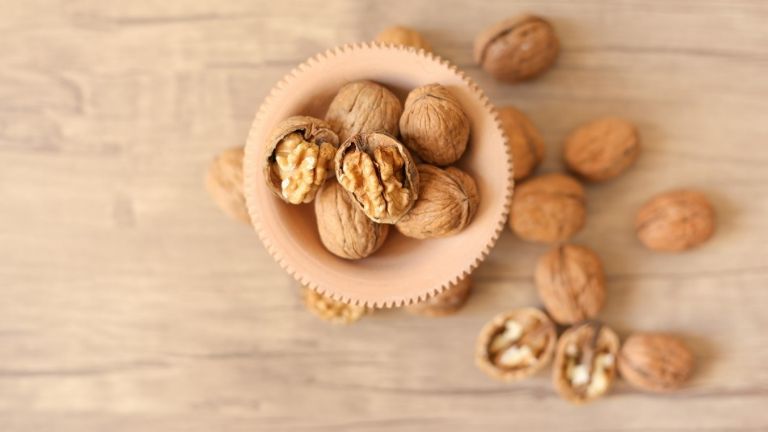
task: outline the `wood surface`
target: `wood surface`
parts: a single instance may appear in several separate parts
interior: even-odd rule
[[[130,0],[0,0],[0,431],[589,431],[768,431],[768,216],[768,3],[762,0],[530,1],[370,1]],[[556,396],[546,373],[512,386],[489,381],[472,363],[474,339],[481,326],[497,312],[538,302],[531,280],[534,260],[547,248],[523,243],[507,232],[475,275],[476,292],[460,315],[428,320],[388,310],[348,327],[332,327],[308,314],[299,302],[294,283],[275,265],[249,228],[224,218],[202,189],[204,168],[216,152],[243,142],[253,114],[273,83],[303,59],[336,44],[370,39],[380,28],[398,22],[422,29],[439,53],[466,69],[498,104],[513,104],[527,111],[544,132],[549,154],[541,172],[558,171],[561,142],[571,128],[598,115],[611,114],[633,118],[642,133],[644,150],[637,166],[618,180],[588,188],[589,226],[575,239],[601,253],[608,273],[608,302],[602,317],[624,337],[634,330],[667,330],[683,335],[694,350],[699,364],[689,388],[669,395],[646,395],[619,383],[608,398],[587,406],[573,407]],[[538,81],[513,86],[496,83],[471,62],[472,36],[494,20],[523,11],[534,11],[551,18],[564,42],[557,67]],[[643,249],[633,235],[632,219],[637,207],[656,192],[683,186],[699,188],[713,197],[720,225],[714,240],[694,252],[662,256]]]

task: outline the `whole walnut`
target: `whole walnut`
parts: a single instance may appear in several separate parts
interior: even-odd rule
[[[475,181],[466,173],[456,168],[450,167],[446,170],[427,164],[421,164],[417,166],[419,174],[419,197],[410,211],[396,223],[396,227],[403,235],[414,238],[421,239],[450,236],[463,230],[471,221],[479,204],[479,196]]]
[[[450,92],[447,88],[439,84],[430,84],[415,89],[410,92],[406,100],[402,117],[400,119],[400,131],[404,144],[424,161],[431,164],[444,166],[454,163],[462,156],[466,149],[470,132],[470,123],[458,100]]]
[[[392,92],[385,87],[375,82],[363,80],[349,83],[341,88],[331,102],[327,110],[325,119],[337,134],[341,143],[345,142],[352,136],[360,133],[385,132],[396,137],[399,131],[398,123],[403,111],[402,103]]]
[[[429,42],[425,39],[423,35],[414,29],[402,26],[394,26],[385,29],[378,34],[375,39],[376,42],[411,47],[418,49],[423,49],[424,51],[431,52],[432,48]]]
[[[282,121],[275,126],[268,139],[263,165],[264,175],[267,185],[273,193],[287,203],[298,204],[311,202],[327,177],[333,175],[332,162],[339,144],[338,138],[325,121],[307,116],[293,116]]]
[[[550,68],[558,57],[560,47],[558,39],[551,24],[543,18],[529,15],[525,15],[507,19],[495,24],[479,34],[475,40],[474,49],[474,59],[487,72],[500,81],[515,82],[538,76]]]
[[[535,271],[535,282],[541,299],[553,320],[561,324],[571,324],[595,317],[603,307],[605,300],[605,281],[603,268],[599,256],[591,250],[585,247],[571,244],[560,244],[539,258]]]
[[[657,333],[637,333],[630,336],[624,343],[619,354],[618,363],[619,372],[626,381],[639,389],[656,392],[663,392],[677,389],[683,385],[689,377],[694,365],[694,357],[686,345],[678,338],[672,335]]]
[[[308,287],[302,285],[301,292],[301,296],[306,308],[317,317],[335,324],[350,324],[356,322],[370,311],[365,307],[341,302],[319,293]]]
[[[349,194],[336,181],[329,181],[318,193],[314,203],[319,235],[324,246],[332,253],[342,258],[351,259],[360,259],[369,256],[378,250],[385,243],[389,230],[389,225],[378,224],[369,219],[365,214],[353,201]]]
[[[647,248],[657,251],[676,252],[686,250],[700,245],[710,238],[714,234],[716,222],[715,211],[708,198],[702,193],[689,190],[677,190],[658,195],[646,203],[638,212],[635,221],[635,225],[638,238]]]
[[[469,297],[472,290],[472,281],[470,276],[466,276],[440,293],[431,296],[423,301],[407,306],[406,309],[409,313],[430,317],[439,317],[451,315],[459,311],[464,305]]]
[[[509,222],[512,229],[521,239],[534,242],[551,243],[565,241],[583,228],[586,219],[585,192],[583,186],[573,178],[562,174],[549,174],[530,179],[521,184],[514,192]]]
[[[570,169],[581,176],[592,181],[603,181],[616,177],[635,163],[640,151],[640,141],[638,132],[633,124],[623,119],[614,117],[606,117],[591,121],[579,127],[568,135],[564,147],[564,159]]]
[[[521,180],[529,176],[543,160],[545,155],[545,148],[544,141],[538,129],[525,114],[515,108],[510,106],[498,108],[499,119],[507,137],[510,151],[512,155],[514,166],[514,180]]]
[[[205,182],[207,190],[220,209],[230,217],[250,225],[251,223],[249,214],[247,210],[243,193],[243,148],[239,147],[225,150],[215,157],[208,168]]]

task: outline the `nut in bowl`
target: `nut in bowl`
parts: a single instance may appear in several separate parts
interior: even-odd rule
[[[439,292],[469,273],[490,251],[503,228],[508,212],[512,189],[512,166],[506,143],[494,109],[482,92],[465,74],[433,54],[378,44],[357,44],[334,49],[313,57],[289,73],[272,91],[257,113],[246,144],[244,163],[245,195],[254,228],[270,253],[281,266],[303,284],[342,301],[376,307],[400,305],[426,298],[428,294]],[[263,162],[271,130],[287,117],[301,115],[323,119],[334,95],[346,84],[364,80],[383,85],[403,102],[412,89],[438,82],[448,90],[464,110],[470,126],[469,142],[460,159],[453,165],[474,178],[480,199],[471,222],[461,232],[442,238],[419,240],[405,237],[393,229],[380,249],[364,259],[352,260],[341,258],[328,251],[321,242],[312,204],[291,205],[283,201],[270,190],[264,177]]]

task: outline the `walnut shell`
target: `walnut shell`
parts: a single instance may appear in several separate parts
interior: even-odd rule
[[[431,295],[430,297],[423,301],[407,306],[406,309],[409,313],[430,317],[441,317],[451,315],[457,312],[464,306],[472,291],[472,281],[470,276],[466,276],[455,284],[453,284],[445,290],[435,295]]]
[[[529,176],[543,160],[545,155],[545,148],[544,141],[538,129],[525,114],[515,108],[510,106],[498,108],[499,118],[507,138],[510,151],[512,155],[514,166],[514,180],[521,180]]]
[[[637,333],[630,336],[624,343],[619,354],[618,363],[619,372],[626,381],[635,387],[643,390],[657,392],[664,392],[678,389],[687,381],[694,367],[694,358],[688,347],[678,338],[672,335],[657,333]]]
[[[616,372],[616,359],[620,345],[619,339],[615,332],[599,322],[591,321],[571,327],[561,335],[556,348],[553,372],[553,381],[556,389],[561,396],[570,402],[578,404],[588,402],[600,397],[608,392],[615,378]]]
[[[542,310],[534,308],[522,308],[498,315],[483,327],[477,339],[475,359],[476,365],[491,378],[503,381],[516,381],[530,376],[541,370],[548,365],[552,358],[557,338],[555,325]]]
[[[657,251],[676,252],[686,250],[700,245],[710,238],[715,230],[716,220],[715,211],[708,198],[703,193],[687,190],[677,190],[658,195],[643,205],[637,214],[635,221],[635,225],[638,238],[647,248]]]
[[[205,182],[208,192],[220,209],[230,217],[250,225],[251,221],[245,202],[243,191],[243,162],[244,152],[242,147],[225,150],[215,157],[208,168]]]
[[[583,228],[586,218],[585,193],[583,186],[573,178],[562,174],[549,174],[530,179],[520,185],[515,191],[512,204],[509,223],[511,228],[521,239],[534,242],[551,243],[565,241]]]
[[[396,226],[399,232],[406,236],[419,239],[423,239],[449,236],[457,233],[464,229],[472,220],[479,204],[479,196],[475,182],[469,175],[454,167],[445,170],[426,164],[421,164],[417,166],[419,174],[419,197],[410,211],[397,222]]]
[[[400,119],[400,131],[404,144],[425,162],[437,165],[448,165],[454,163],[462,156],[466,149],[470,132],[470,123],[458,100],[453,96],[447,88],[439,84],[430,84],[412,90],[407,97],[402,117]]]
[[[389,231],[389,225],[379,224],[370,220],[354,202],[347,192],[336,181],[329,181],[318,193],[314,203],[319,235],[324,246],[332,253],[342,258],[351,259],[361,259],[371,255],[381,247],[386,239]]]
[[[327,123],[322,120],[307,116],[293,116],[282,121],[274,127],[267,142],[263,170],[267,185],[272,192],[284,201],[293,204],[309,203],[313,200],[319,188],[333,172],[331,165],[339,144],[338,138]]]
[[[378,223],[394,224],[409,212],[419,195],[419,174],[412,156],[403,145],[390,135],[376,132],[354,135],[340,147],[335,157],[336,177],[342,187],[350,193],[353,200],[369,218]]]
[[[370,81],[356,81],[344,85],[338,92],[329,105],[325,118],[332,128],[338,135],[340,142],[345,142],[352,136],[360,133],[385,132],[393,136],[398,136],[398,123],[403,111],[402,102],[389,90],[380,84]]]
[[[350,324],[356,322],[369,312],[367,307],[343,303],[318,293],[305,286],[301,286],[301,297],[306,308],[317,317],[335,324]]]
[[[432,47],[422,34],[415,30],[404,26],[395,26],[384,29],[376,36],[375,41],[382,43],[405,46],[423,50],[428,52],[432,52]]]
[[[529,15],[525,15],[507,19],[491,26],[477,36],[474,46],[474,59],[487,72],[500,81],[515,82],[535,77],[549,69],[557,59],[560,48],[559,41],[551,24],[543,18]]]
[[[564,150],[564,159],[570,169],[584,178],[593,181],[604,181],[615,177],[622,173],[636,162],[640,149],[639,133],[633,124],[623,119],[614,117],[606,117],[594,120],[579,127],[569,134],[565,141]]]
[[[595,317],[603,307],[605,300],[605,281],[603,268],[599,256],[591,250],[585,247],[571,244],[563,244],[556,247],[539,258],[535,272],[535,281],[540,297],[551,317],[560,324],[570,324]]]

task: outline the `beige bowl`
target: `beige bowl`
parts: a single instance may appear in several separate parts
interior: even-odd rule
[[[254,227],[265,246],[281,267],[303,284],[341,301],[374,307],[396,306],[417,301],[439,292],[469,273],[484,259],[495,243],[506,221],[513,187],[511,158],[495,110],[475,83],[462,72],[439,57],[422,51],[378,44],[356,44],[330,50],[311,58],[289,73],[274,87],[257,113],[247,140],[244,164],[245,196]],[[319,239],[312,205],[291,206],[274,197],[265,184],[261,164],[267,136],[276,123],[290,115],[305,114],[323,118],[328,104],[339,88],[345,83],[362,79],[374,80],[393,90],[403,101],[409,90],[422,85],[435,82],[446,85],[462,104],[471,122],[470,146],[458,165],[474,176],[478,184],[481,202],[474,220],[463,232],[447,238],[419,241],[403,237],[393,229],[385,245],[371,257],[357,261],[341,259],[326,251]]]

